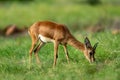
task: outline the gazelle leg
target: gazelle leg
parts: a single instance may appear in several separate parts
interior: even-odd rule
[[[37,40],[35,36],[32,36],[32,45],[29,52],[29,65],[31,65],[32,57],[32,53],[35,47],[36,47],[37,41]]]
[[[40,60],[38,56],[38,52],[44,44],[45,43],[41,42],[40,43],[34,51],[34,54],[36,58],[36,61],[39,65],[40,61]]]
[[[31,64],[32,58],[32,54],[33,50],[35,47],[35,43],[32,43],[32,46],[29,52],[29,64]]]
[[[54,43],[54,60],[53,67],[57,66],[56,65],[58,54],[58,49],[59,43],[60,42],[56,41]]]
[[[67,49],[67,45],[66,44],[64,45],[63,46],[65,53],[68,64],[69,62],[69,55]]]

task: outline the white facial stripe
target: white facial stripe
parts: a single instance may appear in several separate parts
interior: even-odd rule
[[[44,36],[41,35],[37,36],[41,39],[40,40],[46,43],[47,42],[54,42],[54,40]]]

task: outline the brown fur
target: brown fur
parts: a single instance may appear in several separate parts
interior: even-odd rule
[[[45,44],[41,41],[41,44],[40,44],[35,48],[36,45],[39,39],[38,40],[38,35],[40,34],[46,37],[54,40],[55,41],[54,44],[54,62],[53,66],[57,65],[56,64],[56,62],[58,54],[58,48],[59,44],[62,44],[64,48],[66,55],[66,57],[69,63],[69,58],[68,54],[67,47],[66,45],[68,44],[78,49],[83,51],[85,56],[88,56],[88,51],[89,53],[91,49],[87,49],[85,45],[77,40],[78,39],[74,39],[76,38],[72,36],[72,35],[66,26],[62,24],[58,24],[53,22],[47,21],[43,21],[41,22],[37,22],[32,25],[29,29],[29,31],[28,31],[32,39],[32,46],[30,50],[30,64],[31,62],[32,51],[34,50],[36,57],[36,59],[38,63],[40,62],[38,58],[38,53],[37,53],[40,48]],[[88,57],[86,58],[90,61]]]

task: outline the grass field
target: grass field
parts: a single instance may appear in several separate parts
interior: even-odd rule
[[[94,24],[103,16],[106,20],[109,19],[117,17],[118,19],[120,16],[120,12],[119,10],[120,6],[104,5],[99,5],[95,7],[87,5],[81,5],[74,3],[69,3],[65,4],[64,2],[52,4],[54,3],[27,3],[27,4],[15,2],[14,3],[7,4],[9,3],[4,4],[0,4],[0,28],[4,28],[7,25],[11,24],[15,24],[20,26],[24,26],[25,25],[29,26],[36,21],[41,20],[50,20],[68,25],[70,30],[72,31],[75,36],[79,41],[84,42],[84,38],[87,34],[92,44],[92,45],[97,42],[99,42],[99,44],[97,48],[95,56],[96,58],[96,63],[90,64],[88,62],[84,57],[83,53],[72,47],[68,45],[68,47],[70,58],[70,63],[68,64],[66,59],[65,56],[62,46],[59,46],[59,57],[55,69],[52,68],[53,60],[53,44],[51,43],[45,45],[39,52],[39,56],[42,63],[41,62],[41,67],[38,66],[35,61],[35,57],[33,56],[32,68],[28,70],[28,66],[29,54],[28,54],[31,44],[31,40],[29,36],[27,35],[16,37],[17,38],[11,37],[4,37],[0,36],[0,46],[1,44],[0,51],[0,80],[119,80],[120,78],[120,44],[119,46],[120,38],[120,34],[114,35],[108,30],[103,32],[92,34],[88,34],[88,33],[84,31],[80,32],[78,29],[84,25],[87,24]],[[74,28],[72,25],[76,23],[77,22],[80,27]],[[77,33],[75,32],[77,29]]]
[[[70,57],[70,64],[67,63],[63,50],[61,46],[59,48],[59,56],[56,68],[54,69],[52,68],[53,60],[53,45],[51,44],[47,44],[43,47],[39,53],[39,57],[40,57],[42,63],[42,67],[39,68],[36,64],[33,56],[33,66],[31,70],[28,69],[28,49],[29,51],[31,41],[29,37],[28,36],[16,38],[1,38],[0,45],[1,43],[0,52],[0,79],[3,80],[17,80],[15,79],[22,80],[31,80],[35,79],[36,80],[40,79],[47,80],[74,80],[85,80],[89,79],[96,80],[119,80],[120,78],[119,76],[120,72],[120,64],[119,59],[120,61],[119,46],[120,36],[118,35],[114,36],[108,32],[106,33],[102,33],[96,34],[92,37],[89,36],[89,37],[92,42],[92,44],[96,42],[99,42],[99,45],[96,52],[96,59],[97,63],[95,64],[89,64],[85,58],[84,58],[83,54],[74,48],[70,46],[68,46]],[[83,42],[83,38],[79,38],[81,42]]]

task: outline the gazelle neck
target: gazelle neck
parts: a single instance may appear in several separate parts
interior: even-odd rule
[[[72,36],[72,37],[69,38],[68,43],[70,45],[76,48],[77,49],[82,51],[82,53],[85,49],[85,48],[84,44],[80,42]]]

